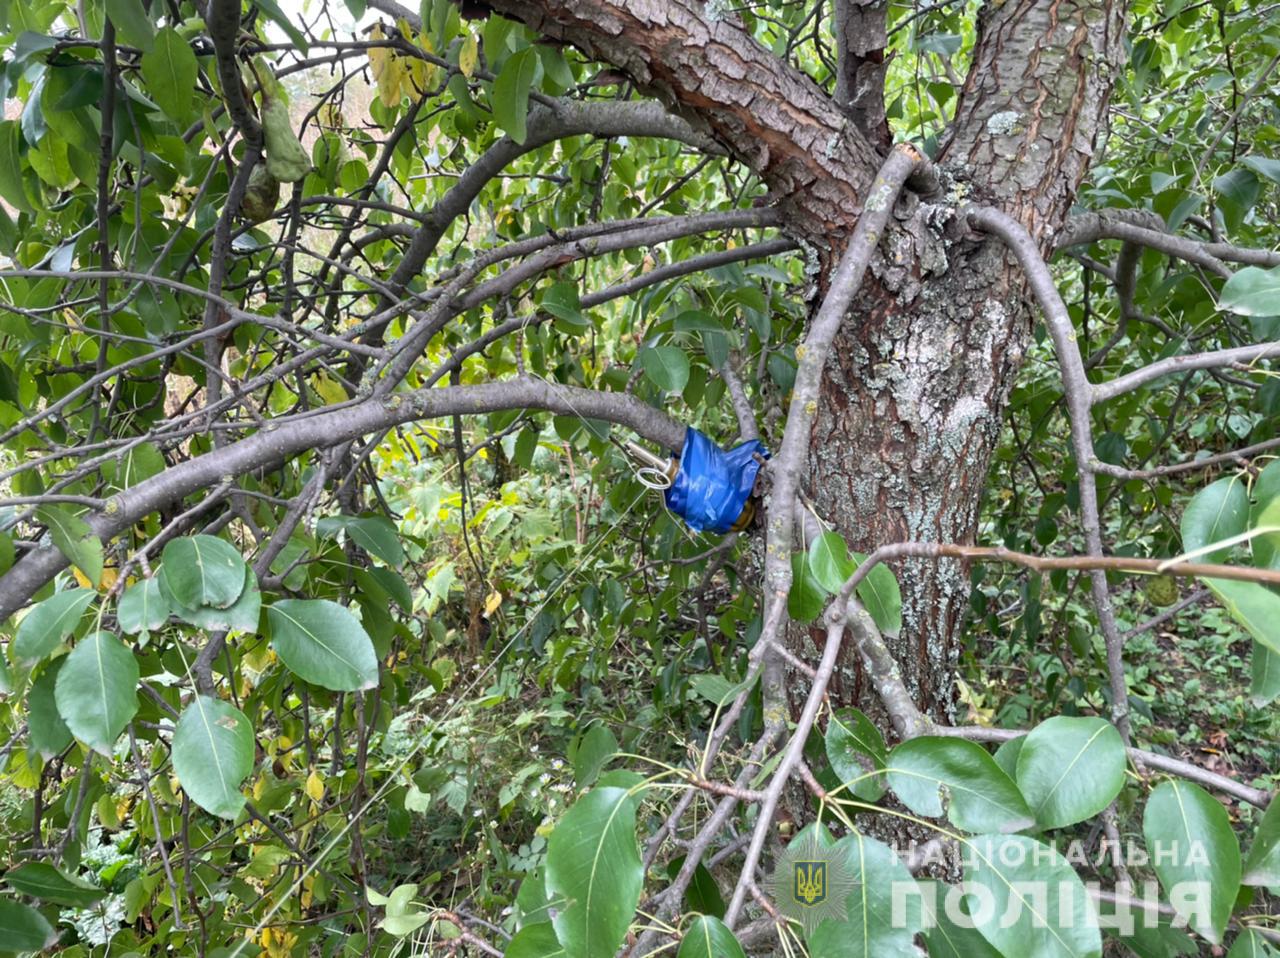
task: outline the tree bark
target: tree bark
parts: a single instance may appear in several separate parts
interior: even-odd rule
[[[1020,271],[1000,245],[937,226],[962,195],[999,207],[1022,221],[1047,254],[1088,168],[1121,54],[1123,4],[1083,1],[1005,3],[983,17],[972,67],[938,163],[952,202],[902,211],[900,227],[886,238],[878,286],[867,291],[836,342],[813,435],[809,489],[821,514],[830,519],[863,551],[898,540],[973,543],[990,459],[999,440],[1003,410],[1025,353],[1035,318]],[[918,706],[935,718],[950,718],[956,641],[970,593],[967,572],[956,564],[907,560],[896,567],[904,602],[904,630],[889,643]],[[857,663],[847,656],[843,687],[847,702],[867,699]]]
[[[1002,412],[1026,350],[1033,316],[1021,275],[1002,247],[967,236],[954,214],[969,197],[996,206],[1020,220],[1048,253],[1088,168],[1122,52],[1124,3],[1119,0],[1012,0],[983,7],[972,65],[938,161],[950,193],[941,199],[902,203],[866,289],[837,338],[814,425],[807,493],[857,548],[910,539],[972,543],[990,458],[999,439]],[[768,182],[790,233],[810,244],[825,274],[860,212],[881,123],[865,77],[881,71],[875,49],[883,47],[883,4],[844,0],[837,7],[842,73],[833,98],[755,42],[735,17],[692,0],[567,0],[555,3],[494,0],[494,9],[627,72],[637,83],[709,133]],[[918,705],[937,718],[950,713],[955,639],[970,593],[963,569],[906,561],[897,570],[904,595],[904,627],[890,643]],[[849,701],[863,700],[858,664],[846,655],[842,692]]]
[[[967,234],[954,214],[969,199],[994,205],[1020,220],[1048,253],[1086,174],[1122,55],[1124,3],[1120,0],[1008,0],[983,6],[973,62],[938,159],[947,195],[902,203],[863,293],[837,338],[814,425],[807,491],[821,512],[860,549],[907,539],[972,543],[989,462],[1000,435],[1002,412],[1027,347],[1034,318],[1021,275],[1001,246]],[[492,0],[493,9],[628,73],[638,85],[702,128],[767,181],[790,233],[811,246],[823,272],[830,271],[857,216],[876,157],[881,121],[866,78],[882,74],[883,3],[842,0],[837,8],[842,73],[833,97],[756,43],[722,6],[686,0]],[[954,565],[907,561],[897,568],[904,599],[904,627],[891,644],[912,694],[927,713],[941,718],[950,711],[955,640],[970,594],[966,573]],[[847,701],[864,700],[857,664],[847,655],[841,678]]]

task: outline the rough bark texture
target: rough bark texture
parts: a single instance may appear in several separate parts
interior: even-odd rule
[[[1020,275],[1000,246],[967,234],[954,215],[967,201],[991,203],[1019,219],[1048,252],[1088,168],[1122,50],[1124,0],[1004,0],[984,5],[973,63],[939,158],[947,195],[900,204],[897,227],[887,233],[865,291],[837,338],[815,423],[807,490],[822,513],[861,548],[907,539],[972,542],[989,461],[999,436],[1001,414],[1028,343],[1033,316]],[[882,70],[884,4],[869,0],[843,0],[836,6],[842,75],[833,97],[756,43],[723,4],[683,0],[491,0],[494,9],[625,71],[643,88],[700,126],[767,181],[790,233],[810,245],[820,288],[855,220],[877,159],[881,120],[869,84]],[[939,716],[949,710],[954,637],[967,604],[968,576],[955,566],[910,562],[898,569],[904,600],[904,629],[891,643],[909,686],[925,710]],[[864,700],[853,663],[841,678],[847,699]]]
[[[888,238],[877,288],[868,290],[837,341],[814,431],[810,489],[820,509],[863,549],[904,539],[972,543],[991,454],[999,438],[1001,414],[1028,344],[1034,318],[1020,273],[1000,246],[935,228],[964,197],[996,205],[1022,221],[1047,251],[1089,166],[1120,52],[1122,7],[1091,0],[1027,0],[1005,3],[983,17],[978,49],[940,165],[953,184],[947,205],[920,204]],[[910,560],[896,569],[904,595],[904,629],[890,645],[920,706],[937,718],[949,711],[954,637],[967,608],[968,576],[958,565]],[[855,669],[844,685],[848,699],[866,701]]]
[[[886,57],[888,0],[834,0],[834,31],[838,56],[836,85],[833,96],[838,107],[847,115],[870,142],[887,146],[892,141],[885,110],[884,88],[888,65]]]
[[[558,0],[554,2],[490,0],[494,11],[521,21],[548,38],[573,45],[591,57],[614,65],[633,79],[641,90],[655,96],[694,124],[706,130],[768,183],[794,233],[813,242],[826,245],[832,236],[846,237],[860,210],[860,199],[879,165],[881,156],[830,98],[810,78],[786,65],[746,33],[737,15],[722,11],[727,5],[696,0]]]

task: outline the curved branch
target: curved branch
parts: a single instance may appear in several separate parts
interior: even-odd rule
[[[204,489],[226,477],[277,467],[292,456],[311,449],[327,447],[408,422],[454,415],[470,415],[525,407],[621,424],[677,453],[682,448],[686,426],[626,393],[611,393],[560,385],[528,376],[495,383],[422,390],[392,395],[384,401],[366,400],[286,422],[177,465],[112,497],[101,511],[85,517],[93,533],[106,542],[156,509]],[[27,554],[0,579],[0,622],[25,605],[38,589],[69,564],[61,552],[49,543]]]
[[[219,82],[229,114],[236,126],[251,144],[261,144],[262,130],[258,120],[245,97],[238,62],[237,44],[240,26],[241,5],[240,0],[209,0],[207,28],[213,41]]]
[[[1108,382],[1091,386],[1091,403],[1096,404],[1124,394],[1165,376],[1197,370],[1204,370],[1249,363],[1262,359],[1280,356],[1280,341],[1221,350],[1170,357],[1141,368],[1131,373]]]
[[[1077,465],[1081,523],[1089,556],[1101,558],[1104,552],[1096,479],[1092,466],[1096,460],[1090,411],[1093,392],[1087,377],[1070,316],[1035,241],[1021,224],[1004,212],[991,208],[973,208],[968,211],[968,222],[1001,240],[1015,256],[1041,309],[1053,343],[1061,373],[1065,401],[1068,409],[1072,446]],[[1122,645],[1113,609],[1105,572],[1095,567],[1089,571],[1092,597],[1107,651],[1108,676],[1112,694],[1112,718],[1127,746],[1131,732]]]
[[[392,288],[402,289],[418,274],[452,222],[467,211],[484,186],[517,158],[556,140],[578,135],[654,137],[676,140],[706,151],[720,151],[713,140],[678,117],[672,115],[655,102],[584,102],[560,100],[553,103],[533,105],[528,116],[526,140],[520,144],[507,135],[499,139],[468,167],[428,214],[427,221],[414,237],[389,283]]]
[[[1105,210],[1079,215],[1070,219],[1055,239],[1054,249],[1059,251],[1074,246],[1086,245],[1103,239],[1116,239],[1146,247],[1203,267],[1224,278],[1232,275],[1224,260],[1262,266],[1280,265],[1280,254],[1259,250],[1252,250],[1223,243],[1207,243],[1170,233],[1156,214],[1140,210]]]
[[[517,20],[551,40],[573,45],[590,57],[613,65],[679,113],[694,119],[737,158],[761,176],[781,201],[790,227],[823,246],[848,233],[881,159],[878,151],[809,77],[787,64],[753,38],[735,13],[717,11],[715,17],[701,0],[488,0],[487,5],[503,15]]]

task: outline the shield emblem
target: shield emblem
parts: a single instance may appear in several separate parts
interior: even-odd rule
[[[813,907],[825,901],[827,896],[826,884],[827,872],[827,863],[823,861],[798,861],[793,863],[794,875],[793,895],[796,903],[806,907]]]

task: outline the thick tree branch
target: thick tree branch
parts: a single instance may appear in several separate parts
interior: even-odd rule
[[[612,64],[678,112],[693,119],[764,180],[780,199],[788,226],[824,246],[848,232],[879,162],[875,148],[811,79],[780,60],[747,33],[736,14],[725,12],[713,18],[700,0],[490,0],[493,10],[522,22],[549,39],[579,47],[588,57]]]
[[[891,139],[885,111],[884,88],[888,65],[886,57],[888,0],[834,0],[834,31],[837,48],[837,75],[834,99],[838,107],[848,116],[871,143],[887,145]]]
[[[1231,275],[1226,262],[1267,267],[1280,266],[1280,253],[1268,250],[1255,249],[1218,242],[1206,242],[1170,233],[1159,216],[1147,210],[1106,209],[1072,216],[1054,238],[1054,248],[1058,251],[1107,239],[1123,240],[1202,266],[1221,276]]]
[[[683,444],[685,426],[626,393],[610,393],[560,385],[530,376],[500,382],[398,393],[381,401],[367,400],[284,423],[175,466],[112,497],[102,511],[84,517],[95,535],[106,542],[155,510],[228,477],[276,467],[294,455],[311,449],[329,447],[411,421],[523,408],[538,409],[618,423],[678,454]],[[34,593],[69,563],[53,544],[45,544],[28,553],[0,579],[0,622],[25,605]]]
[[[1089,556],[1102,557],[1104,552],[1096,479],[1092,466],[1096,458],[1092,436],[1091,405],[1092,389],[1083,365],[1070,316],[1035,241],[1021,224],[1003,212],[989,208],[969,210],[968,219],[971,224],[1000,238],[1014,254],[1043,313],[1058,359],[1069,416],[1072,445],[1077,467],[1081,522]],[[1100,569],[1091,569],[1089,573],[1093,600],[1106,647],[1109,678],[1112,696],[1112,718],[1127,745],[1131,734],[1122,642],[1115,619],[1105,572]]]

